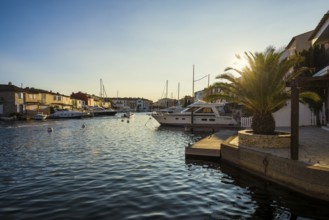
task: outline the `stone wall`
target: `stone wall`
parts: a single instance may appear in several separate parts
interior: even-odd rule
[[[257,151],[252,149],[242,148],[229,144],[226,142],[221,144],[221,158],[223,162],[227,162],[244,170],[258,176],[274,182],[295,191],[312,197],[329,201],[329,168],[311,166],[300,161],[296,161]]]
[[[238,132],[239,141],[239,145],[242,146],[260,148],[286,148],[290,147],[290,140],[291,138],[290,133],[284,132],[276,132],[279,134],[275,135],[265,135],[253,134],[252,130],[242,130]]]

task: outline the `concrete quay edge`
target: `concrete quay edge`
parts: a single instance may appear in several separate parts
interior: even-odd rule
[[[286,158],[281,157],[264,152],[259,151],[230,144],[230,141],[235,137],[230,137],[221,144],[221,161],[226,162],[248,172],[265,179],[276,183],[292,190],[311,197],[327,201],[329,201],[329,167],[323,167],[310,165],[301,161],[296,161]]]

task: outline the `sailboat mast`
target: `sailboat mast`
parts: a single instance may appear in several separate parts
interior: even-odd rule
[[[103,97],[107,97],[107,95],[104,84],[103,85],[102,89],[103,87]]]
[[[168,98],[168,79],[166,82],[166,98]]]
[[[194,63],[193,66],[193,74],[192,87],[192,97],[194,97],[194,80],[195,82],[194,77]]]
[[[100,79],[100,95],[101,99],[103,96],[102,87],[103,89],[102,83],[102,79]]]
[[[178,83],[178,99],[179,101],[180,89],[180,83]]]

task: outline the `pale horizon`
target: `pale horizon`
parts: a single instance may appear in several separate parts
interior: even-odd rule
[[[186,95],[192,95],[192,69],[195,64],[195,80],[210,74],[210,85],[216,81],[215,77],[224,72],[225,67],[238,65],[235,55],[247,51],[256,52],[263,51],[271,45],[277,48],[285,47],[294,36],[313,30],[328,10],[328,2],[324,0],[312,1],[245,1],[183,0],[179,1],[169,0],[140,0],[136,1],[128,0],[121,1],[99,0],[94,1],[78,0],[63,1],[63,0],[50,1],[32,0],[27,1],[15,0],[1,0],[0,5],[0,26],[2,31],[0,37],[0,84],[12,83],[17,86],[32,87],[69,95],[73,92],[82,92],[99,95],[101,78],[108,97],[126,97],[143,98],[157,101],[162,96],[165,85],[168,79],[168,98],[178,98],[178,84],[180,84],[180,98]],[[195,91],[201,90],[208,85],[207,77],[195,83]]]

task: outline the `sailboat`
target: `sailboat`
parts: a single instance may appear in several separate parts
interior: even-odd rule
[[[93,107],[89,107],[89,110],[93,116],[113,116],[118,112],[112,109],[113,108],[108,108],[106,109],[100,106],[95,106]],[[104,100],[104,93],[107,96],[104,85],[103,84],[102,79],[100,79],[100,97],[103,104]]]
[[[164,99],[166,100],[166,104],[165,104],[167,107],[163,109],[159,109],[155,112],[168,113],[179,112],[185,109],[184,107],[180,106],[179,101],[179,97],[180,83],[178,83],[178,100],[176,105],[173,105],[168,107],[168,81],[167,79],[166,83],[163,93],[165,92],[165,97]]]

